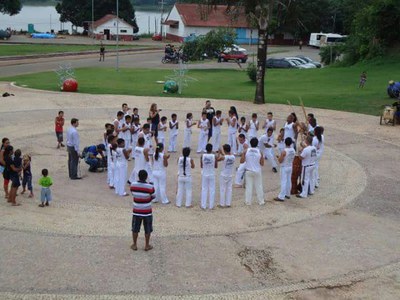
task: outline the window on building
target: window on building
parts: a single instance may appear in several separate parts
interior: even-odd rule
[[[127,33],[127,30],[123,29],[122,30],[121,28],[120,33]]]

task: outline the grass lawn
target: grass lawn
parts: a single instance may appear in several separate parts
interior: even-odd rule
[[[100,46],[98,44],[94,45],[56,45],[34,44],[25,44],[21,45],[7,44],[0,44],[0,56],[16,56],[23,55],[46,54],[50,53],[71,52],[77,52],[95,50],[99,51]],[[135,45],[120,45],[120,48],[126,49],[140,47]],[[106,49],[110,50],[114,50],[116,46],[109,46],[105,45]]]
[[[364,64],[360,64],[350,67],[329,67],[321,69],[295,70],[268,70],[266,77],[266,102],[286,104],[289,99],[294,105],[299,103],[298,96],[302,97],[305,105],[309,107],[323,108],[355,112],[379,116],[382,104],[390,104],[394,101],[387,96],[386,89],[389,79],[400,80],[399,75],[400,63],[398,57],[389,57]],[[163,85],[155,82],[159,80],[165,80],[174,73],[170,70],[152,69],[121,69],[119,73],[113,69],[84,68],[75,70],[80,93],[138,95],[149,96],[169,96],[162,93]],[[249,80],[245,71],[220,69],[206,70],[194,70],[189,70],[188,75],[197,79],[198,81],[190,82],[188,87],[184,87],[182,97],[225,99],[252,101],[255,93],[255,84]],[[0,78],[5,81],[16,81],[18,85],[24,85],[33,88],[57,91],[58,80],[54,71],[34,74]],[[367,71],[368,79],[364,89],[358,89],[359,76],[363,70]]]

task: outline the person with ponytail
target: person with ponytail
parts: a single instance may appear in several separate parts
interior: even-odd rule
[[[166,167],[168,167],[168,161],[170,155],[164,154],[164,146],[162,143],[158,143],[156,147],[155,153],[153,155],[153,177],[154,185],[156,196],[155,200],[152,202],[157,202],[161,201],[162,204],[169,204],[170,202],[167,197],[166,192]]]
[[[178,187],[176,201],[176,206],[181,208],[183,197],[184,190],[186,193],[186,199],[185,206],[188,208],[192,207],[192,186],[191,169],[195,168],[194,160],[189,157],[190,153],[190,147],[186,147],[182,149],[182,156],[178,160]]]
[[[318,188],[319,186],[319,162],[324,151],[324,138],[323,131],[324,133],[324,128],[320,126],[316,126],[314,129],[314,136],[312,141],[312,145],[316,148],[317,154],[317,155],[314,172],[314,177],[315,187]]]

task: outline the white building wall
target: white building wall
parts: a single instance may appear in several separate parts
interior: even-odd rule
[[[113,19],[97,27],[94,32],[96,34],[103,34],[105,29],[109,29],[111,35],[116,35],[117,33],[117,19]],[[128,24],[124,22],[119,21],[118,29],[120,30],[119,34],[129,35],[129,34],[133,35],[133,27]],[[126,30],[126,32],[122,31]]]

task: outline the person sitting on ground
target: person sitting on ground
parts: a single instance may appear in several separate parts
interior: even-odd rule
[[[86,163],[90,166],[89,169],[90,172],[96,172],[99,167],[103,167],[105,158],[104,154],[105,148],[104,144],[100,144],[98,145],[94,145],[86,147],[85,152],[84,159]]]

